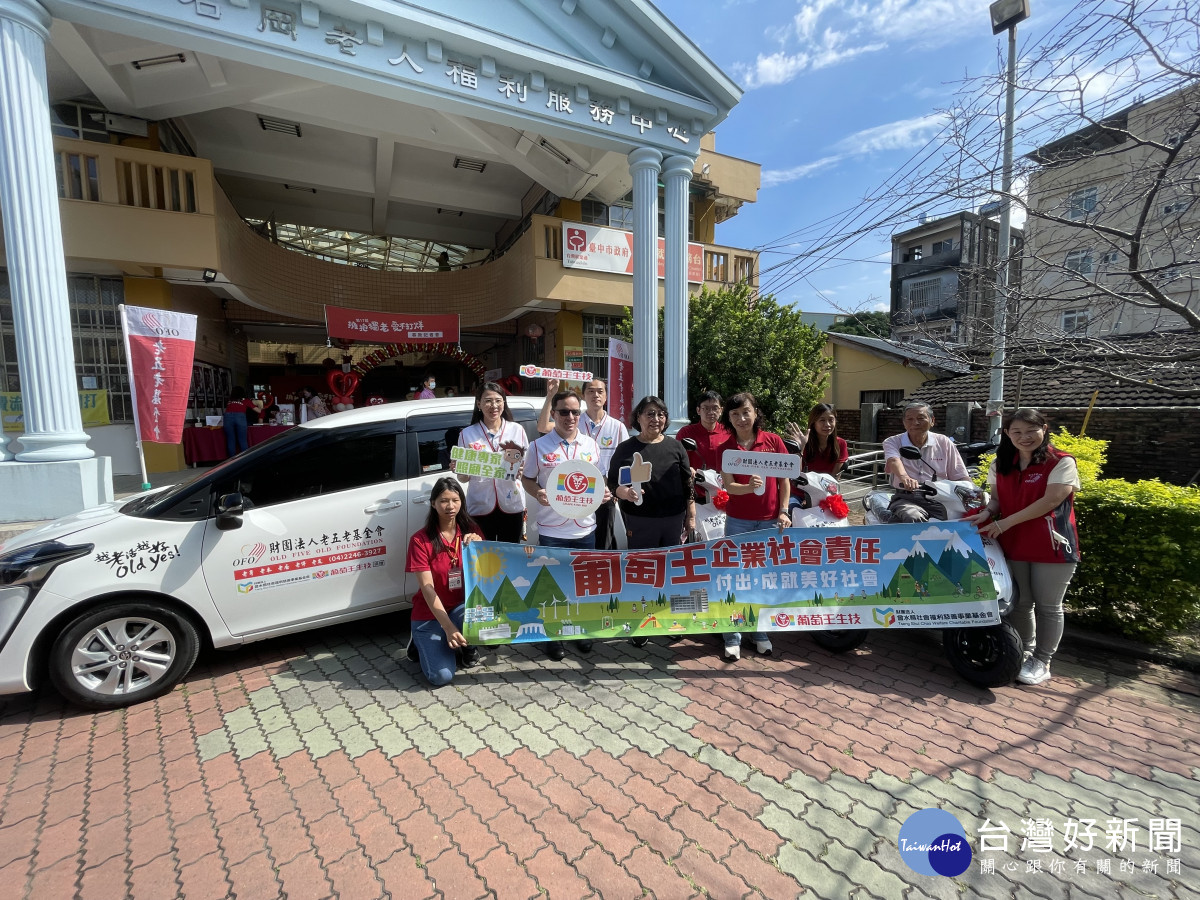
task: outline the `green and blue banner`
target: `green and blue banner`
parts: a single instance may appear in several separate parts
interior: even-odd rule
[[[838,528],[773,529],[671,548],[622,552],[581,550],[479,541],[468,544],[464,550],[467,602],[464,632],[473,645],[744,631],[805,631],[856,628],[909,628],[982,626],[999,622],[997,596],[984,546],[975,528],[963,521]]]

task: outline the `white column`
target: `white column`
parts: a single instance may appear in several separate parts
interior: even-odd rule
[[[665,186],[665,254],[664,375],[663,398],[666,404],[673,433],[689,422],[687,389],[688,333],[687,233],[689,185],[695,160],[687,156],[677,155],[666,158],[662,169]]]
[[[658,394],[657,265],[658,190],[657,181],[663,154],[653,148],[639,148],[629,154],[630,168],[633,179],[633,218],[634,246],[633,250],[634,404],[644,396]]]
[[[81,460],[93,457],[83,430],[77,392],[71,328],[47,92],[45,50],[51,18],[44,8],[32,0],[0,0],[0,195],[25,426],[17,461],[38,462]]]

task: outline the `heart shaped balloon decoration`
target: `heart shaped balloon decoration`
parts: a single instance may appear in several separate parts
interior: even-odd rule
[[[261,401],[262,406],[264,409],[268,408],[276,403],[275,396],[268,391],[258,391],[255,396],[257,400]]]
[[[341,411],[353,408],[353,394],[360,382],[360,376],[354,372],[345,372],[336,369],[329,371],[326,375],[326,381],[333,393],[333,406],[336,411]]]

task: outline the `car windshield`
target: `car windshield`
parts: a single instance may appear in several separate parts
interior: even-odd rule
[[[239,468],[247,461],[260,455],[273,453],[297,441],[305,441],[318,432],[312,429],[296,427],[275,435],[241,454],[228,458],[209,469],[197,478],[157,491],[135,497],[118,509],[122,514],[139,517],[150,516],[157,511],[174,505],[176,501],[193,492],[200,484],[207,485],[223,478],[226,471],[235,468]]]

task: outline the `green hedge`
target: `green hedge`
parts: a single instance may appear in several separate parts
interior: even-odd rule
[[[1065,599],[1073,623],[1150,642],[1200,623],[1200,489],[1179,487],[1155,480],[1129,481],[1099,478],[1105,460],[1107,441],[1072,435],[1062,429],[1051,438],[1055,447],[1076,457],[1082,487],[1074,500],[1082,558]],[[981,461],[979,483],[984,484],[990,457]]]
[[[1167,634],[1188,628],[1200,620],[1200,489],[1179,487],[1152,480],[1133,482],[1109,479],[1093,482],[1076,497],[1075,504],[1082,559],[1067,594],[1067,605],[1073,622],[1145,641],[1159,641]]]

